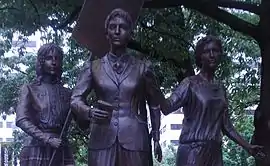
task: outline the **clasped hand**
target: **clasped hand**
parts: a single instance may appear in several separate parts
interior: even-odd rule
[[[61,146],[62,142],[62,140],[58,138],[50,138],[49,137],[48,144],[54,148],[59,148]]]
[[[96,108],[92,108],[90,111],[90,116],[89,114],[90,118],[93,118],[99,120],[104,120],[108,119],[110,115],[109,112]]]

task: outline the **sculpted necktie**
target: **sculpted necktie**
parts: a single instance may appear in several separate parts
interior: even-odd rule
[[[113,68],[115,72],[116,71],[117,74],[121,74],[123,71],[123,62],[122,64],[121,60],[119,60],[113,64]]]

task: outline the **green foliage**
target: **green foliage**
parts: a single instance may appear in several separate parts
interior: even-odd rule
[[[14,142],[11,146],[10,144],[10,146],[12,149],[14,153],[14,156],[17,158],[19,158],[20,152],[23,146],[25,138],[27,137],[27,134],[18,130],[16,130],[13,132]]]
[[[254,166],[255,164],[254,158],[249,156],[247,152],[242,148],[238,145],[231,141],[226,137],[225,139],[224,137],[223,155],[224,165],[227,166]],[[250,141],[252,136],[252,132],[254,128],[253,129],[252,123],[252,119],[246,115],[245,118],[242,119],[237,121],[237,123],[235,123],[235,125],[238,131],[240,132],[244,139]]]
[[[168,145],[168,147],[164,148],[163,151],[163,158],[161,163],[160,163],[156,160],[154,160],[154,166],[176,166],[176,151],[175,147],[171,146],[173,145]]]
[[[71,125],[69,137],[70,142],[73,148],[74,153],[75,157],[74,155],[76,161],[76,165],[81,166],[85,166],[85,165],[87,162],[87,149],[88,139],[88,135],[86,131],[82,131],[73,121],[73,124]]]

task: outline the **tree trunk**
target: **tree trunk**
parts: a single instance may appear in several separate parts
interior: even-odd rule
[[[260,33],[257,40],[259,44],[261,51],[262,62],[261,69],[261,76],[260,99],[260,104],[256,111],[255,110],[254,123],[255,129],[253,137],[253,144],[256,144],[261,145],[265,147],[265,152],[267,155],[267,157],[265,161],[256,161],[256,165],[259,166],[269,166],[270,164],[270,111],[269,109],[270,107],[269,103],[270,97],[270,44],[270,2],[269,0],[262,0],[261,9],[261,14],[259,27],[260,29],[258,33]]]
[[[270,54],[270,39],[269,42],[261,46],[262,62],[261,72],[262,80],[261,78],[260,104],[258,108],[256,109],[254,119],[254,124],[255,128],[253,140],[253,144],[256,144],[264,146],[267,154],[269,156],[267,157],[268,161],[267,163],[263,164],[262,162],[258,161],[256,163],[257,166],[269,166],[270,164],[270,113],[269,109],[270,89],[270,73],[269,75],[270,67],[270,56],[266,56]]]

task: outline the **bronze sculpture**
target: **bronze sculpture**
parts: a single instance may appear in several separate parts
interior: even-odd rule
[[[159,105],[152,93],[152,87],[158,87],[154,74],[150,66],[146,63],[129,54],[126,49],[128,43],[131,38],[131,34],[133,25],[133,21],[128,13],[122,9],[114,9],[108,16],[105,22],[105,28],[106,36],[110,44],[110,49],[107,54],[100,59],[87,61],[78,79],[71,98],[71,106],[78,117],[90,119],[91,123],[91,129],[89,138],[88,161],[88,166],[148,166],[152,165],[152,152],[148,129],[146,102],[149,106],[152,126],[152,135],[154,142],[154,152],[160,162],[162,154],[159,142],[160,112]],[[91,90],[95,91],[97,98],[111,104],[116,109],[112,110],[102,110],[97,107],[92,108],[86,103],[86,99]]]
[[[222,132],[245,149],[251,154],[259,158],[263,158],[262,147],[250,144],[241,138],[234,128],[229,118],[228,109],[228,101],[226,95],[226,90],[222,83],[215,78],[215,72],[219,64],[220,59],[223,53],[221,41],[215,37],[211,36],[206,36],[199,41],[196,47],[195,54],[196,64],[200,69],[200,73],[197,75],[185,78],[173,92],[171,96],[166,100],[160,98],[162,111],[166,115],[175,111],[181,107],[183,107],[184,118],[182,132],[179,141],[179,145],[177,155],[177,166],[223,166],[221,149],[222,141]]]
[[[104,34],[104,21],[108,15],[112,10],[116,8],[120,8],[124,10],[129,13],[133,22],[136,22],[137,19],[144,2],[144,0],[89,0],[85,0],[76,24],[72,33],[73,38],[77,40],[80,44],[80,45],[84,46],[90,50],[95,56],[100,57],[104,56],[110,48],[110,46]]]
[[[68,141],[66,137],[66,127],[64,132],[62,132],[63,127],[70,109],[70,103],[71,91],[63,86],[61,81],[63,52],[61,48],[54,44],[45,44],[39,48],[36,64],[36,79],[31,83],[23,85],[16,111],[16,125],[29,135],[20,155],[20,166],[48,166],[53,152],[57,149],[52,165],[61,165],[70,166],[74,165],[74,161]],[[62,138],[60,138],[60,132],[64,134]],[[70,117],[67,122],[70,123]]]

